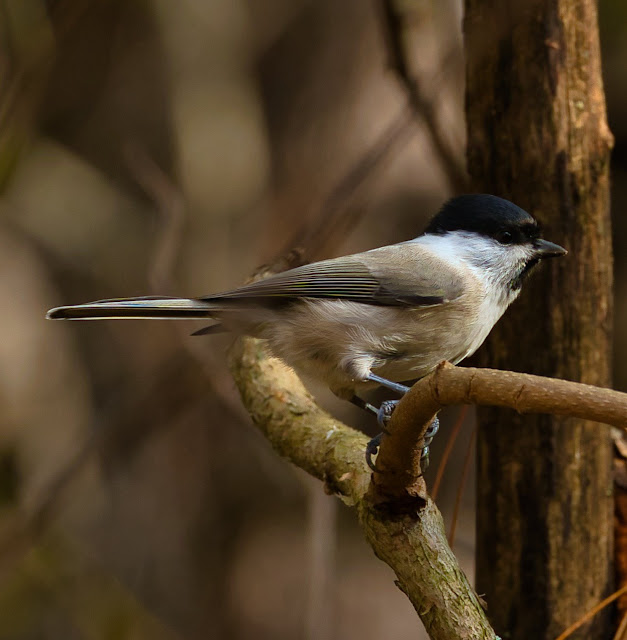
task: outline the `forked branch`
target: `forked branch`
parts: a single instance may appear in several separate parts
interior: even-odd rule
[[[429,497],[420,474],[419,457],[424,431],[435,413],[444,406],[452,404],[487,404],[508,407],[521,412],[547,412],[589,419],[627,429],[627,394],[576,383],[510,372],[481,369],[460,368],[444,363],[433,373],[417,383],[399,404],[389,425],[390,434],[383,439],[377,463],[380,472],[371,474],[365,462],[364,454],[367,438],[359,432],[341,423],[319,407],[293,371],[267,354],[261,341],[243,337],[235,343],[231,353],[231,369],[247,410],[278,453],[325,483],[325,488],[356,508],[365,534],[375,553],[396,572],[398,585],[409,598],[422,620],[430,637],[436,640],[462,638],[495,639],[496,635],[488,623],[477,597],[460,568],[447,542],[440,513]]]

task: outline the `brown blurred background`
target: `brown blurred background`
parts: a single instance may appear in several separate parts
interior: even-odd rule
[[[110,297],[152,294],[198,295],[238,285],[258,266],[299,243],[316,259],[415,237],[451,189],[421,117],[406,118],[406,94],[389,68],[380,7],[375,0],[0,0],[0,214],[0,472],[0,639],[184,638],[333,639],[415,638],[419,622],[409,602],[394,585],[392,572],[367,547],[351,512],[272,452],[244,414],[225,362],[229,337],[189,337],[202,324],[154,322],[51,323],[43,319],[51,306]],[[409,44],[414,71],[435,108],[448,145],[464,161],[462,12],[460,0],[410,0]],[[627,201],[627,5],[621,0],[600,0],[609,121],[617,140],[613,160],[613,202],[616,260],[616,388],[627,391],[627,226],[622,211]],[[468,419],[439,492],[438,503],[450,523],[473,426]],[[466,481],[454,546],[465,569],[472,575],[473,471]],[[314,386],[317,396],[340,418],[374,435],[375,422]],[[432,451],[431,483],[457,410],[451,410]],[[363,164],[364,176],[345,182]]]

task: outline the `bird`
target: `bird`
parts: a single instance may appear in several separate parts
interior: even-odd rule
[[[362,391],[380,385],[402,395],[409,389],[401,383],[427,376],[442,360],[457,364],[477,351],[510,304],[517,298],[528,275],[541,260],[566,255],[566,249],[541,237],[540,225],[533,216],[510,201],[492,194],[464,194],[447,200],[419,236],[407,241],[299,266],[234,289],[197,298],[149,297],[111,299],[54,308],[47,312],[48,319],[80,320],[115,318],[211,319],[213,324],[195,333],[206,334],[225,330],[240,335],[248,335],[263,339],[272,353],[294,369],[325,382],[335,395],[376,413],[381,424],[385,424],[398,400],[389,401],[376,408],[360,398]],[[368,463],[379,445],[375,438],[367,450]],[[437,429],[437,422],[427,434],[428,441]]]

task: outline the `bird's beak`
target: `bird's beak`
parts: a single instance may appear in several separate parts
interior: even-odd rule
[[[537,257],[541,259],[555,257],[559,257],[567,254],[567,250],[559,245],[543,239],[539,239],[534,242],[534,247]]]

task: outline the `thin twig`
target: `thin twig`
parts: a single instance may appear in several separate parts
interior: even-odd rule
[[[396,0],[381,0],[383,25],[385,30],[390,66],[398,77],[407,94],[410,105],[416,114],[424,121],[432,143],[453,192],[460,193],[467,189],[468,179],[463,163],[460,161],[461,153],[453,148],[446,137],[438,115],[438,110],[427,94],[420,80],[413,71],[408,58],[407,49],[404,42],[405,18],[403,11],[398,9]]]
[[[428,99],[420,81],[410,72],[405,50],[402,43],[403,17],[393,6],[393,2],[383,0],[383,11],[391,67],[396,71],[409,96],[409,104],[380,135],[371,147],[355,165],[342,177],[322,203],[312,222],[308,222],[293,235],[278,255],[282,255],[295,247],[303,247],[311,260],[327,250],[333,240],[344,235],[339,230],[353,226],[363,212],[363,208],[354,207],[350,204],[363,186],[394,152],[398,153],[402,145],[407,144],[411,139],[417,114],[424,121],[431,140],[454,192],[463,192],[467,186],[467,177],[463,165],[459,160],[462,151],[454,149],[445,137],[443,127],[439,121],[433,99]]]
[[[468,443],[464,459],[462,471],[457,491],[450,528],[448,539],[450,547],[453,548],[455,537],[458,517],[461,504],[461,500],[466,483],[474,446],[477,430],[476,425],[472,432],[471,437]]]
[[[439,490],[447,464],[455,444],[464,422],[469,409],[468,405],[464,405],[460,410],[458,416],[448,439],[443,453],[440,459],[435,479],[431,491],[432,500],[436,501]]]
[[[125,158],[130,171],[138,183],[155,204],[160,218],[159,233],[154,246],[148,279],[153,293],[161,295],[171,290],[173,283],[173,275],[175,264],[181,247],[185,217],[184,199],[180,191],[144,149],[138,145],[129,143],[125,150]]]
[[[338,505],[336,500],[322,492],[317,480],[305,475],[305,485],[307,492],[308,514],[307,540],[308,544],[308,582],[304,636],[306,640],[325,640],[336,636],[335,602],[338,596],[335,592],[336,582],[337,514]]]
[[[627,593],[627,585],[626,585],[609,596],[603,600],[583,615],[579,620],[569,627],[556,638],[556,640],[565,640],[577,630],[603,609],[625,593]]]
[[[342,424],[320,409],[294,373],[279,360],[268,355],[259,340],[244,338],[237,341],[231,353],[231,368],[244,402],[254,421],[278,453],[325,483],[326,487],[356,508],[366,535],[376,554],[394,569],[400,586],[414,604],[432,639],[459,637],[496,638],[486,620],[476,596],[464,577],[446,541],[439,514],[426,492],[420,469],[420,456],[424,431],[435,413],[449,404],[484,404],[509,407],[522,412],[546,412],[604,422],[627,430],[627,394],[583,384],[512,372],[455,367],[444,362],[431,374],[417,383],[401,400],[388,426],[390,433],[383,438],[376,464],[378,471],[369,475],[363,457],[366,437]]]
[[[627,636],[627,614],[622,616],[620,624],[612,640],[626,640]]]
[[[339,180],[323,202],[313,220],[294,234],[279,255],[283,255],[295,247],[304,247],[309,258],[316,257],[328,248],[330,241],[344,236],[337,229],[356,222],[364,209],[351,208],[349,204],[364,185],[391,155],[392,151],[398,152],[402,146],[411,140],[411,132],[415,125],[413,115],[410,109],[404,109],[378,137],[371,147],[353,167]]]

